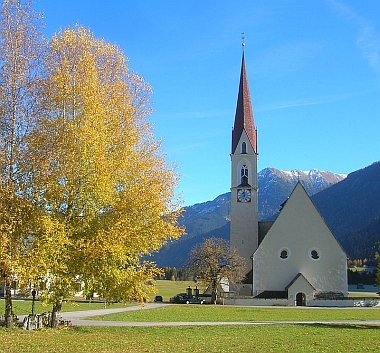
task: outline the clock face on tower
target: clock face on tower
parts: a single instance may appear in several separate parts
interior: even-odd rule
[[[237,201],[239,202],[248,203],[246,202],[251,202],[251,191],[248,189],[238,189],[237,192]]]

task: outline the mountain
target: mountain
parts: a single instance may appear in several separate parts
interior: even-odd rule
[[[293,171],[283,171],[273,168],[267,168],[258,173],[258,183],[259,193],[258,198],[259,220],[274,220],[279,212],[280,206],[287,198],[290,194],[298,181],[302,183],[309,195],[311,196],[343,180],[347,176],[342,174],[336,174],[326,171],[321,171],[314,169],[307,171],[291,170]]]
[[[161,267],[169,266],[179,268],[186,261],[189,252],[193,246],[207,238],[214,237],[229,238],[230,200],[230,193],[226,193],[219,196],[212,201],[196,204],[185,208],[184,216],[179,220],[181,225],[186,226],[186,234],[178,240],[172,242],[165,246],[157,253],[152,256],[151,260],[155,261]],[[346,175],[341,175],[314,169],[306,172],[295,170],[289,172],[280,170],[273,168],[266,168],[258,173],[258,183],[259,191],[258,200],[259,220],[266,220],[274,219],[282,204],[290,194],[299,179],[302,182],[309,194],[313,195],[322,190],[344,179]]]
[[[185,208],[184,217],[179,220],[181,225],[186,226],[186,232],[189,237],[197,236],[219,228],[229,222],[230,210],[230,192],[219,196],[212,201],[196,204]]]
[[[367,167],[351,173],[342,181],[324,190],[312,197],[313,201],[329,226],[347,253],[352,259],[365,258],[373,259],[376,251],[380,253],[380,162],[377,162]]]
[[[196,204],[192,206],[185,207],[183,216],[179,220],[179,224],[186,227],[186,234],[179,239],[168,244],[162,248],[158,253],[154,253],[150,259],[156,262],[159,267],[173,267],[180,268],[187,259],[190,251],[194,246],[207,238],[215,237],[229,239],[229,227],[230,205],[230,193],[226,193],[219,196],[212,201]]]

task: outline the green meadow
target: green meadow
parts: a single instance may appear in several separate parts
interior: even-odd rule
[[[119,307],[124,307],[126,304],[119,303],[106,305],[101,302],[94,302],[90,303],[86,302],[80,302],[71,301],[67,302],[64,302],[62,308],[62,312],[66,312],[88,310],[92,310],[108,308]],[[12,305],[14,314],[18,316],[31,314],[32,310],[32,300],[13,300]],[[51,305],[44,305],[39,301],[35,301],[34,308],[34,313],[39,314],[51,311],[52,309]],[[5,311],[5,301],[0,299],[0,315],[3,315]],[[135,303],[132,304],[135,305]]]
[[[162,299],[166,302],[169,302],[170,297],[171,297],[179,293],[185,293],[187,288],[190,286],[193,290],[197,284],[193,281],[176,281],[162,280],[158,280],[156,283],[157,289],[157,293],[150,293],[150,297],[153,302],[153,300],[155,295],[160,295],[164,298]]]
[[[101,320],[108,320],[138,322],[254,322],[310,321],[317,322],[343,320],[349,323],[340,325],[311,324],[269,324],[261,325],[189,326],[141,327],[67,327],[56,330],[44,329],[37,331],[25,331],[18,328],[10,331],[0,326],[0,343],[1,351],[13,353],[56,352],[74,353],[113,352],[149,353],[214,352],[285,352],[378,352],[380,348],[380,326],[349,324],[354,320],[380,320],[380,308],[355,308],[345,309],[272,307],[272,308],[218,306],[206,305],[169,305],[152,309],[141,309],[136,311],[96,317]],[[163,296],[165,302],[174,294],[184,292],[188,286],[195,287],[194,282],[183,282],[159,281],[158,286],[158,294]],[[68,311],[104,308],[104,303],[64,303],[62,311]],[[14,301],[15,314],[22,315],[29,313],[31,309],[31,301]],[[43,306],[37,301],[34,308],[36,313],[49,311],[49,307]],[[0,310],[4,313],[4,302],[0,300]],[[118,302],[107,307],[124,306]],[[151,298],[156,294],[152,293]]]
[[[295,308],[283,307],[264,307],[266,308],[254,307],[224,306],[216,305],[197,305],[173,304],[167,306],[149,310],[142,309],[134,311],[98,316],[89,319],[116,321],[139,322],[254,322],[315,321],[321,322],[326,321],[380,320],[380,308],[335,308],[337,309],[299,307]]]
[[[161,295],[164,301],[169,302],[170,297],[178,293],[185,292],[188,285],[195,289],[195,282],[191,281],[173,281],[161,280],[157,282],[157,293],[149,293],[150,300],[153,301],[156,295]],[[105,303],[96,301],[90,303],[85,301],[68,301],[63,303],[62,312],[72,311],[91,310],[109,308],[122,307],[126,305],[136,305],[136,303],[129,303],[125,304],[121,303],[114,303],[105,305]],[[32,310],[32,302],[30,298],[27,300],[21,300],[13,299],[13,311],[17,316],[30,314]],[[51,305],[43,305],[39,300],[35,300],[34,312],[38,314],[51,311]],[[5,311],[5,301],[0,299],[0,317]]]
[[[289,350],[296,352],[378,352],[380,345],[380,326],[348,324],[341,325],[307,324],[278,324],[261,325],[188,326],[145,327],[67,327],[56,330],[44,329],[37,331],[24,331],[20,329],[8,330],[3,327],[0,328],[0,346],[4,352],[23,352],[27,353],[38,352],[82,352],[86,353],[101,352],[153,352],[157,353],[164,352],[172,353],[191,352],[283,352]],[[216,322],[220,321],[235,322],[298,321],[313,321],[317,322],[333,320],[380,320],[380,308],[331,309],[309,308],[256,308],[201,305],[169,305],[152,309],[142,309],[132,312],[97,317],[97,319],[108,320],[158,322],[175,321],[198,322]]]
[[[0,346],[3,352],[16,353],[49,352],[82,353],[105,352],[156,353],[207,352],[215,353],[226,352],[234,353],[241,352],[319,352],[378,352],[380,344],[380,331],[379,327],[350,325],[266,325],[244,326],[196,326],[174,327],[81,327],[52,330],[29,331],[0,329]]]

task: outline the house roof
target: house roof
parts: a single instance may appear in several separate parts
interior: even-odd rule
[[[234,126],[232,133],[232,153],[234,153],[236,149],[241,136],[244,130],[246,132],[247,136],[252,147],[257,155],[257,132],[255,128],[254,121],[254,117],[253,113],[252,108],[247,75],[244,54],[243,50],[239,89],[237,103]]]
[[[283,291],[264,291],[255,296],[255,298],[270,299],[288,299],[288,294],[287,290]]]
[[[304,277],[302,273],[298,273],[294,278],[285,288],[285,290],[288,290],[299,278],[303,278],[310,286],[314,290],[315,290],[314,286],[310,284],[310,282]]]

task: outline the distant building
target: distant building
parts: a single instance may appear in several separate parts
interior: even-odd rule
[[[286,305],[309,305],[317,299],[335,300],[348,297],[347,268],[347,255],[327,225],[300,182],[295,187],[287,201],[282,205],[282,209],[274,223],[258,223],[258,206],[257,163],[258,155],[257,132],[254,121],[243,49],[242,62],[238,98],[234,126],[232,134],[231,169],[231,220],[230,243],[246,260],[250,265],[246,283],[237,289],[238,294],[252,297],[256,299],[277,300]]]

